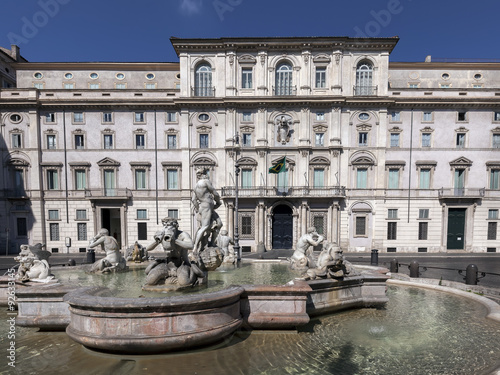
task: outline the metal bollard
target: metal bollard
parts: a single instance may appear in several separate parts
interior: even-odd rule
[[[410,263],[409,267],[410,271],[410,277],[413,278],[418,278],[420,274],[419,271],[419,263],[415,260],[414,260]]]
[[[376,249],[372,249],[371,252],[371,265],[374,266],[378,266],[378,250]]]
[[[89,249],[87,250],[86,259],[86,263],[91,264],[93,264],[95,261],[95,251],[93,249]]]
[[[397,259],[392,259],[390,265],[390,272],[393,273],[398,273],[399,266],[398,261]]]
[[[68,262],[68,266],[74,266],[76,265],[76,261],[73,259],[69,259]]]
[[[469,264],[466,269],[465,284],[470,285],[477,285],[478,279],[478,267],[473,264]]]

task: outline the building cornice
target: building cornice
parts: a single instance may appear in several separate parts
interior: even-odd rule
[[[12,66],[17,70],[59,70],[63,71],[72,70],[93,70],[132,71],[180,71],[180,64],[177,62],[29,62],[27,63],[13,63]]]
[[[480,63],[482,62],[474,63],[446,62],[389,62],[389,70],[405,70],[409,69],[416,70],[438,70],[442,69],[451,70],[500,70],[500,63]]]

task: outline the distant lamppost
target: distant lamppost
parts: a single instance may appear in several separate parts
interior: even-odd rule
[[[235,160],[236,160],[235,165],[235,205],[234,228],[234,243],[233,248],[235,253],[237,257],[237,262],[240,262],[241,258],[241,249],[239,243],[239,219],[238,215],[239,206],[238,197],[239,179],[240,167],[238,161],[239,136],[240,134],[236,133],[234,139],[236,145]]]

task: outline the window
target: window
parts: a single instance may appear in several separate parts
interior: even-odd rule
[[[430,183],[431,169],[429,168],[420,168],[419,179],[419,188],[422,189],[430,189]]]
[[[429,209],[419,209],[419,219],[428,219],[429,217]]]
[[[146,170],[144,169],[135,169],[135,188],[138,189],[146,189]]]
[[[24,182],[24,171],[21,169],[15,169],[14,172],[14,185],[16,194],[21,196],[25,194],[24,189],[25,189]]]
[[[76,134],[74,137],[75,141],[75,149],[84,149],[84,135],[80,134]]]
[[[135,112],[134,117],[134,122],[137,123],[143,123],[145,120],[145,116],[144,112]]]
[[[22,148],[22,134],[18,133],[14,133],[11,135],[12,147],[13,148]]]
[[[456,167],[454,174],[454,190],[455,196],[463,196],[465,191],[464,192],[465,184],[465,169],[457,168]]]
[[[410,83],[409,82],[408,87],[412,89],[417,89],[419,88],[419,84],[417,83]]]
[[[127,84],[125,83],[115,83],[115,88],[118,89],[125,89],[127,88]]]
[[[167,135],[167,148],[170,149],[176,149],[177,147],[177,136],[175,135]]]
[[[137,209],[136,214],[136,218],[139,220],[146,220],[147,218],[147,209]]]
[[[76,220],[87,220],[87,211],[84,209],[77,209],[76,212]]]
[[[325,182],[324,180],[325,176],[325,172],[324,168],[314,168],[313,173],[313,187],[316,188],[321,188],[325,186]]]
[[[98,73],[94,72],[89,75],[91,79],[97,79],[99,77]]]
[[[367,168],[358,168],[356,172],[357,172],[357,175],[356,188],[360,189],[364,189],[367,188],[367,178],[368,172]]]
[[[465,138],[466,134],[464,133],[457,133],[456,138],[456,148],[464,148],[465,146]]]
[[[498,213],[498,209],[489,209],[488,212],[488,219],[493,220],[497,220],[499,218]]]
[[[492,139],[492,147],[495,148],[500,148],[500,134],[493,134]]]
[[[397,219],[398,217],[398,209],[388,209],[388,219]]]
[[[177,113],[175,112],[167,112],[167,122],[177,122]]]
[[[366,216],[356,216],[355,219],[355,236],[366,236]]]
[[[77,240],[80,241],[86,241],[87,239],[87,224],[85,223],[77,223]]]
[[[51,223],[49,224],[50,240],[53,241],[59,241],[59,223]]]
[[[251,122],[252,120],[252,113],[250,112],[243,112],[242,117],[242,121],[247,122]]]
[[[424,110],[423,115],[422,121],[425,122],[432,122],[433,118],[432,116],[432,112],[428,111],[425,111]]]
[[[367,113],[360,113],[358,117],[361,121],[365,121],[369,119],[370,115]]]
[[[400,170],[396,168],[391,168],[389,169],[388,178],[388,189],[398,189],[399,187],[399,174]]]
[[[173,218],[178,219],[179,215],[178,214],[178,210],[176,209],[168,209],[168,217],[169,217]]]
[[[242,216],[241,219],[241,233],[242,235],[251,236],[253,235],[252,230],[252,216]]]
[[[57,190],[59,189],[58,172],[59,171],[50,169],[48,170],[47,171],[47,186],[48,190]]]
[[[374,95],[374,89],[372,85],[372,79],[373,65],[369,62],[363,61],[358,64],[356,71],[356,80],[355,95]]]
[[[98,83],[90,83],[89,85],[89,89],[96,90],[100,88],[100,84]]]
[[[324,216],[316,215],[313,218],[313,226],[315,227],[318,234],[323,235],[325,234],[325,218]]]
[[[35,72],[33,76],[35,77],[33,78],[40,79],[43,77],[43,74],[40,72]]]
[[[440,87],[443,88],[449,88],[452,86],[449,84],[440,84]]]
[[[251,89],[253,85],[253,73],[252,68],[242,68],[242,88],[247,89]]]
[[[71,79],[73,78],[73,74],[71,73],[67,73],[63,76],[67,79]]]
[[[201,113],[200,115],[199,113],[198,119],[202,122],[207,122],[210,118],[209,114],[205,113]]]
[[[125,75],[122,73],[117,73],[116,76],[117,79],[121,79],[120,80],[125,78]]]
[[[16,223],[17,221],[17,236],[20,237],[25,237],[28,235],[27,226],[27,219],[25,218],[17,218]]]
[[[319,121],[324,121],[325,119],[325,113],[323,112],[316,112],[316,120]]]
[[[137,223],[138,225],[138,240],[146,240],[148,239],[147,232],[147,223]]]
[[[207,134],[200,134],[199,137],[200,148],[209,148],[209,135]]]
[[[391,121],[394,122],[398,122],[402,121],[400,119],[400,112],[398,111],[392,111],[391,114]]]
[[[390,147],[399,147],[400,135],[399,133],[391,133],[390,136]]]
[[[48,210],[48,219],[51,220],[59,220],[59,210]]]
[[[178,170],[176,169],[168,169],[167,172],[167,189],[170,190],[175,190],[179,188],[178,181]]]
[[[146,73],[146,78],[149,80],[151,80],[155,78],[155,75],[152,73],[148,73],[147,75]]]
[[[315,133],[315,146],[324,146],[324,137],[325,133],[319,132],[320,133]]]
[[[213,96],[212,79],[212,70],[210,65],[206,63],[202,63],[197,66],[195,73],[195,81],[194,96]]]
[[[146,89],[156,89],[157,85],[156,83],[146,83],[145,86]]]
[[[428,222],[419,222],[418,235],[418,240],[427,240],[428,234]]]
[[[47,148],[50,150],[55,150],[57,147],[56,142],[56,138],[55,134],[48,134],[47,137]]]
[[[105,134],[104,137],[104,149],[113,149],[113,135],[111,134]]]
[[[396,240],[397,238],[397,222],[388,222],[387,233],[387,240]]]
[[[496,240],[497,238],[497,222],[488,222],[487,239],[488,240]]]
[[[325,88],[326,86],[326,67],[317,67],[316,70],[316,74],[315,87],[318,88]]]
[[[500,169],[490,169],[490,189],[493,190],[499,190],[500,188]]]
[[[241,187],[244,188],[251,188],[252,186],[252,178],[253,172],[252,174],[252,169],[242,169],[241,172]]]
[[[135,148],[138,149],[144,149],[145,147],[145,135],[143,134],[136,134],[135,137]]]
[[[112,112],[105,112],[103,113],[102,122],[105,123],[109,123],[113,122],[113,119]]]
[[[366,132],[359,132],[358,137],[358,145],[361,147],[366,147],[368,144],[368,133]]]
[[[292,74],[293,70],[291,65],[287,63],[282,63],[277,66],[276,70],[275,83],[276,88],[275,89],[275,95],[293,95],[292,84]]]
[[[495,122],[500,122],[500,111],[496,111],[495,113],[494,111],[494,117],[493,117]]]
[[[83,113],[81,112],[76,112],[74,113],[73,114],[73,122],[76,123],[83,123]]]
[[[75,169],[75,186],[76,190],[85,190],[86,188],[86,170],[84,169]]]
[[[47,113],[45,116],[45,122],[48,123],[54,123],[55,121],[55,113],[51,112],[52,113]]]
[[[34,82],[33,87],[40,90],[44,89],[44,83],[35,83]]]
[[[251,133],[243,133],[242,136],[242,145],[248,147],[252,146],[252,140]]]
[[[457,115],[457,121],[462,122],[468,121],[467,120],[467,112],[463,111],[459,111]]]
[[[75,87],[74,83],[64,83],[64,89],[74,89]]]
[[[105,196],[114,196],[116,195],[116,191],[115,187],[116,185],[115,174],[115,170],[111,169],[106,169],[103,171]]]
[[[422,141],[422,147],[430,147],[431,145],[431,133],[422,133],[421,137]]]

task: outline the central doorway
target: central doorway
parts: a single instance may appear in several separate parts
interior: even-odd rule
[[[120,208],[101,208],[101,228],[104,228],[108,230],[110,236],[113,236],[117,241],[121,249],[121,227]]]
[[[465,241],[465,226],[466,208],[449,208],[448,213],[448,219],[447,242],[447,249],[452,250],[463,250]]]
[[[273,212],[272,223],[272,249],[292,249],[293,245],[292,243],[293,239],[293,224],[292,209],[285,205],[280,205],[275,208]]]

